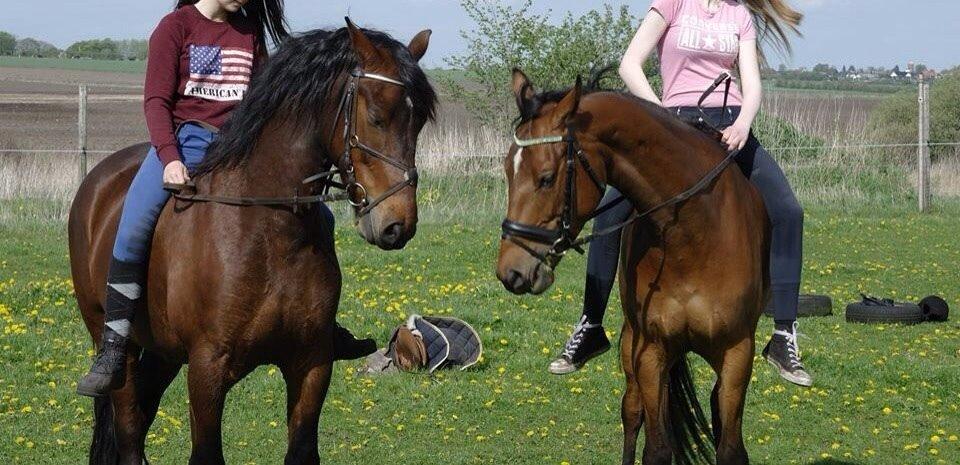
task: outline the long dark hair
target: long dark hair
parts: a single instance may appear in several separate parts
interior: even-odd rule
[[[196,176],[218,169],[243,165],[249,158],[267,122],[275,116],[294,115],[302,127],[319,127],[324,116],[323,109],[335,104],[340,96],[337,84],[343,75],[357,67],[358,58],[352,47],[348,29],[342,28],[335,30],[316,30],[292,37],[283,44],[253,79],[249,91],[222,128],[219,136],[210,147],[207,155],[197,170]],[[432,120],[435,116],[437,96],[423,71],[406,46],[381,31],[362,29],[363,33],[377,47],[393,57],[398,67],[398,76],[413,104],[413,119],[420,121]]]
[[[264,42],[268,34],[274,44],[278,46],[290,36],[284,13],[284,0],[252,0],[242,8],[248,17],[252,19],[257,26],[259,34],[260,40]],[[196,4],[199,0],[178,0],[175,9],[178,9],[184,6]]]

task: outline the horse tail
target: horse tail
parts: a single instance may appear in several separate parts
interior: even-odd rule
[[[94,399],[94,424],[92,441],[89,452],[89,465],[115,465],[119,463],[119,456],[115,437],[112,402],[109,397],[98,397]]]
[[[673,366],[670,371],[668,389],[669,416],[668,421],[671,431],[671,437],[676,454],[676,462],[681,465],[704,463],[716,463],[715,452],[715,446],[712,440],[711,428],[696,395],[696,390],[689,368],[687,357],[683,356]]]

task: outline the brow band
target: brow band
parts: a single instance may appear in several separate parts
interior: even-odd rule
[[[525,139],[520,139],[514,132],[514,141],[517,146],[522,147],[527,147],[546,144],[561,142],[564,140],[564,136],[560,135],[540,137],[541,138]]]

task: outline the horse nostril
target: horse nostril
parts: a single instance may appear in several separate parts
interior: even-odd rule
[[[383,229],[381,236],[384,241],[390,243],[396,243],[400,238],[402,234],[403,225],[399,222],[395,222]]]
[[[511,269],[507,276],[507,283],[514,289],[519,289],[523,284],[523,278],[521,274],[516,270]]]

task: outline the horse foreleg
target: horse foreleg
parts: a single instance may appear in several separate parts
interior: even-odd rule
[[[754,341],[752,336],[725,350],[718,372],[718,381],[714,391],[716,400],[713,404],[714,433],[716,437],[719,429],[719,440],[717,444],[717,465],[739,465],[748,463],[748,457],[742,437],[742,420],[745,398],[752,372],[754,349]]]
[[[625,390],[622,400],[621,415],[624,437],[622,459],[622,465],[635,465],[638,434],[643,422],[641,398],[633,364],[633,355],[632,332],[626,323],[621,333],[621,362],[625,377]]]
[[[224,465],[221,424],[226,394],[236,381],[231,377],[228,368],[228,356],[211,349],[200,349],[191,352],[189,357],[188,376],[192,446],[189,465]]]
[[[668,367],[666,357],[662,347],[656,344],[650,344],[638,355],[635,374],[639,382],[639,388],[644,422],[645,440],[642,463],[646,465],[671,465],[673,453],[669,441],[667,429],[668,421],[667,415]]]
[[[332,361],[325,361],[305,366],[290,367],[283,370],[287,386],[288,449],[284,464],[289,465],[315,465],[319,463],[318,446],[318,428],[320,413],[330,382],[332,371]]]

